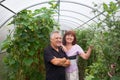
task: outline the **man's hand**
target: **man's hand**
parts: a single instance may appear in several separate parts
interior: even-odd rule
[[[65,63],[64,62],[63,66],[66,67],[70,66],[70,60],[67,59]]]
[[[62,66],[66,67],[70,65],[70,61],[65,58],[66,57],[62,58],[58,58],[54,57],[55,58],[51,60],[51,63],[58,66]]]

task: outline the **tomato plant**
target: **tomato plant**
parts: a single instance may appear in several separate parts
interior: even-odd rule
[[[110,4],[107,4],[103,3],[103,11],[106,15],[104,19],[105,20],[99,18],[98,22],[100,23],[93,25],[88,29],[83,30],[79,30],[75,33],[77,33],[77,39],[80,46],[85,50],[86,50],[89,45],[94,45],[94,49],[90,58],[88,61],[84,61],[83,59],[79,59],[80,78],[82,79],[89,80],[110,80],[110,79],[114,80],[118,80],[120,77],[120,44],[120,30],[120,18],[115,16],[120,7],[118,6],[120,5],[113,2],[110,2]],[[114,68],[113,66],[114,64]]]

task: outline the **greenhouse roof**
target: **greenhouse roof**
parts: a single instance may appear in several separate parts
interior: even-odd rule
[[[99,6],[103,4],[103,3],[110,4],[108,3],[112,1],[115,2],[115,0],[55,0],[55,2],[59,4],[58,13],[59,14],[54,15],[55,20],[59,22],[60,24],[60,29],[62,30],[75,29],[80,28],[84,28],[89,26],[93,23],[97,23],[98,22],[97,19],[98,16],[104,17],[106,15],[102,12],[102,8],[99,9],[95,7],[95,4],[98,4]],[[30,9],[33,10],[41,7],[48,6],[48,2],[52,0],[0,0],[0,41],[3,36],[4,38],[7,33],[7,27],[8,29],[7,25],[9,22],[13,17],[14,16],[19,12],[22,10],[26,9]],[[93,11],[94,11],[97,10],[98,12],[98,14],[94,14]]]
[[[81,26],[85,25],[89,26],[91,22],[97,22],[96,19],[96,15],[93,13],[91,12],[95,10],[94,5],[93,3],[98,4],[99,4],[99,5],[103,3],[103,2],[108,3],[111,1],[116,1],[114,0],[86,0],[88,1],[84,0],[56,0],[56,2],[59,2],[60,6],[59,10],[59,19],[60,23],[63,27],[67,26],[66,27],[74,28],[79,27],[83,27]],[[1,0],[0,3],[0,27],[4,26],[6,22],[19,12],[24,9],[33,9],[33,8],[35,9],[40,7],[47,6],[47,5],[50,0],[23,0],[25,1],[21,0]],[[105,14],[101,14],[103,13],[99,11],[101,10],[97,10],[101,13],[100,14],[104,15]],[[58,17],[57,17],[58,15],[56,15],[57,19]]]

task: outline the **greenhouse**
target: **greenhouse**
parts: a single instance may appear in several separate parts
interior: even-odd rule
[[[57,80],[64,80],[62,77],[64,76],[65,80],[116,80],[120,80],[120,0],[0,0],[0,70],[0,80],[52,80],[50,79]],[[75,69],[73,72],[69,72],[68,68],[72,67],[71,69]],[[70,51],[75,53],[70,57]],[[62,54],[58,56],[52,54],[60,53]],[[60,70],[64,69],[63,74],[59,69],[60,67]],[[49,44],[50,49],[46,48]],[[70,38],[72,41],[70,46]],[[79,47],[73,47],[77,45]],[[72,73],[75,71],[77,73]],[[60,32],[60,35],[57,33]],[[54,52],[51,51],[54,49]],[[64,63],[61,61],[64,60]],[[57,35],[58,37],[54,36]],[[52,73],[48,72],[51,71]]]

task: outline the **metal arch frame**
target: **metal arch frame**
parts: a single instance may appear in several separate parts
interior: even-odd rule
[[[60,15],[60,16],[72,18],[80,21],[84,23],[84,21],[83,21],[78,18],[70,16],[64,15]],[[58,15],[54,15],[52,16],[56,16]],[[87,25],[91,26],[88,24],[87,24]]]
[[[89,19],[92,19],[90,17],[81,13],[75,11],[69,10],[59,10],[61,11],[65,11],[75,13],[83,16]],[[95,21],[93,22],[98,23],[94,20],[91,21]]]
[[[60,0],[58,0],[57,5],[58,3],[58,20],[57,20],[59,23],[59,19],[60,15],[59,17],[60,13]]]
[[[74,21],[66,19],[59,19],[61,20],[65,20],[78,24],[76,25],[80,25],[80,24]],[[85,24],[89,26],[91,25]]]
[[[2,4],[0,4],[1,6],[13,13],[16,14],[16,13],[7,7]]]
[[[1,2],[0,0],[0,4],[5,1],[6,0],[2,0]]]
[[[79,25],[80,25],[80,24],[74,21],[66,19],[60,19],[60,22],[62,20],[66,20],[76,24]]]
[[[81,25],[77,27],[78,28],[84,25],[98,16],[104,13],[104,11],[99,14],[95,16],[89,20],[85,22]],[[76,29],[77,28],[75,28],[75,29]]]
[[[2,2],[6,1],[5,0],[1,0],[3,1],[0,1],[0,5],[9,11],[15,14],[17,14],[15,12],[2,4]]]
[[[65,19],[61,19],[58,21],[63,22],[64,21],[65,23],[65,20],[68,24],[68,22],[72,24],[73,25],[78,24],[76,25],[81,25],[78,23],[74,22],[70,20]],[[74,23],[76,24],[73,24]],[[70,26],[70,28],[71,28],[71,27]]]
[[[70,1],[68,1],[60,0],[60,2],[70,3],[79,5],[84,6],[93,10],[96,10],[92,7],[81,3]],[[100,12],[99,10],[98,12]],[[103,15],[104,15],[104,14],[103,13]]]
[[[35,6],[42,4],[49,3],[49,1],[45,1],[47,2],[38,3],[25,8],[21,10],[16,13],[15,13],[11,10],[5,6],[4,5],[2,6],[15,14],[15,15],[12,16],[1,25],[0,28],[4,25],[6,24],[4,23],[6,23],[19,12],[25,9],[28,9]],[[58,2],[59,5],[60,3],[61,2],[70,3],[84,6],[93,10],[96,10],[94,8],[81,3],[70,1],[64,1],[60,0],[62,1],[58,0],[60,1],[52,1],[54,2]],[[85,24],[94,19],[92,18],[86,22],[85,23]],[[61,14],[58,14],[58,18],[60,15]],[[103,13],[101,14],[105,16]],[[100,12],[99,10],[98,12]],[[0,5],[1,5],[1,4],[0,3]],[[58,9],[58,11],[59,11],[59,10]]]
[[[58,2],[60,5],[60,2],[70,3],[80,5],[84,6],[93,10],[96,10],[94,8],[81,3],[70,1],[58,0],[60,1],[51,1],[54,2]],[[49,1],[45,1],[45,2],[38,3],[25,8],[22,10],[27,9],[29,9],[30,8],[38,5],[41,4],[49,3]],[[18,12],[20,12],[19,10]],[[99,10],[98,12],[100,12]],[[103,13],[103,15],[104,15],[104,14]]]
[[[59,1],[61,2],[65,2],[75,4],[81,5],[89,8],[93,10],[96,10],[94,8],[80,3],[71,1]],[[83,24],[77,27],[78,28],[84,25],[98,16],[102,14],[102,15],[106,16],[103,14],[104,12],[105,11],[101,12],[98,10],[97,11],[101,14],[99,14],[96,16],[83,23]],[[60,4],[60,3],[59,2],[59,4]],[[58,16],[59,16],[59,15],[58,14]],[[75,27],[75,29],[76,29],[76,28]]]

